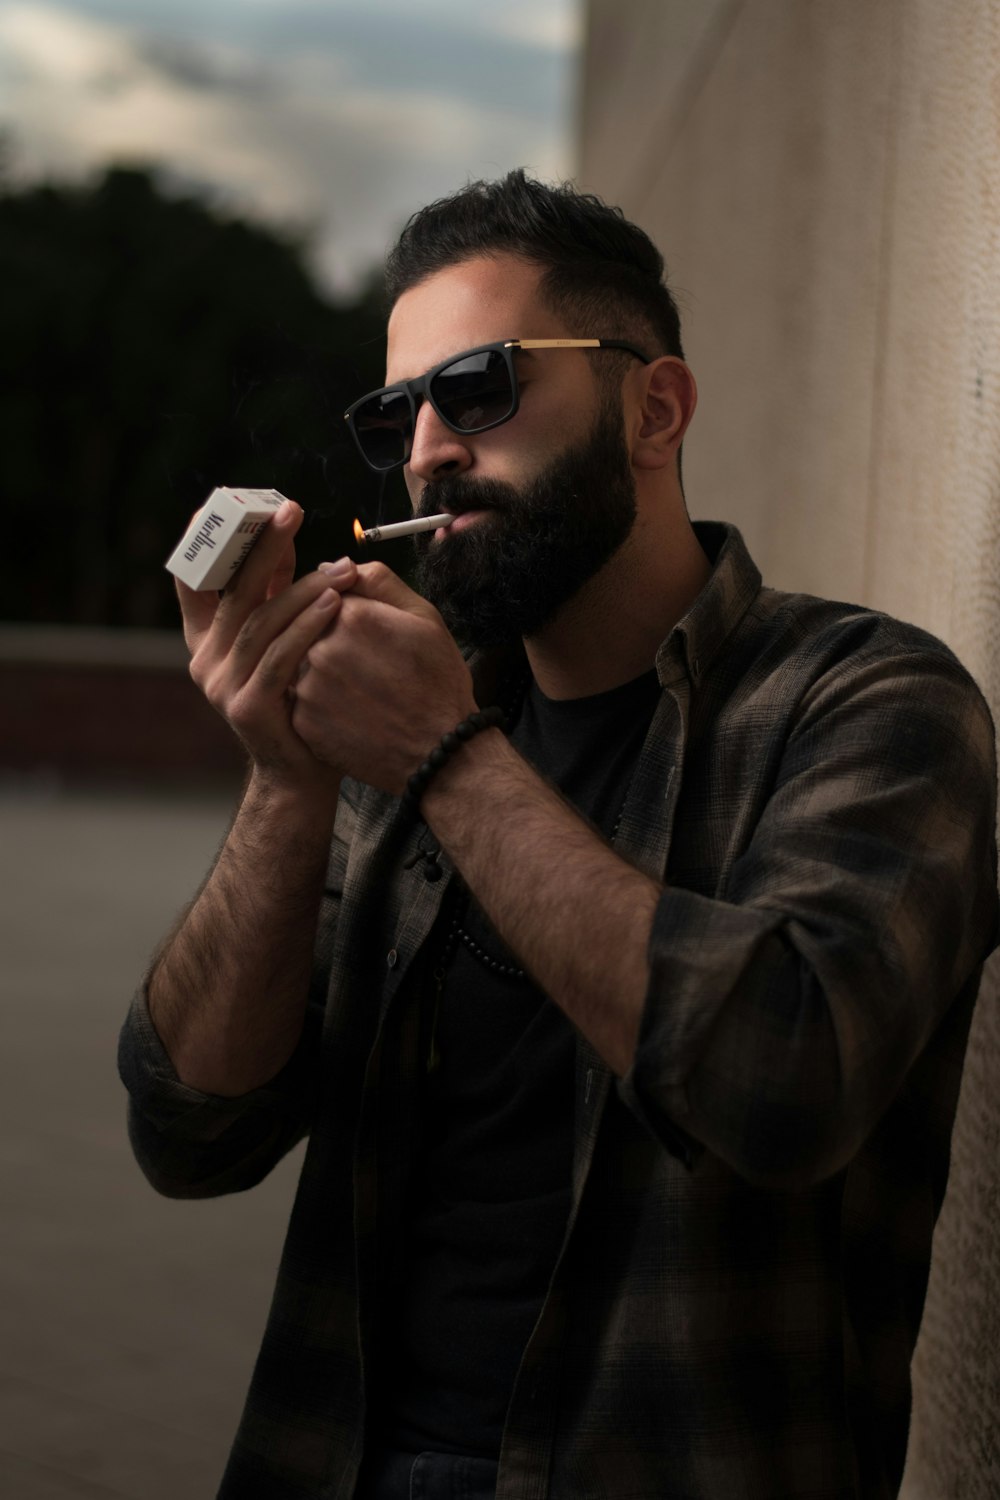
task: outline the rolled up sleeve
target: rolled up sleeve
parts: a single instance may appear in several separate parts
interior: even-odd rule
[[[718,897],[667,886],[656,911],[649,947],[650,978],[635,1061],[620,1088],[625,1101],[669,1145],[679,1128],[749,1179],[768,1186],[799,1188],[834,1174],[848,1162],[896,1094],[913,1063],[956,1002],[972,1003],[982,963],[997,941],[994,741],[990,713],[973,683],[943,647],[938,654],[912,651],[831,672],[804,698],[752,836],[733,859]]]
[[[302,1035],[293,1057],[270,1082],[234,1099],[201,1093],[181,1082],[151,1021],[144,987],[134,997],[119,1038],[118,1068],[129,1095],[128,1128],[134,1155],[155,1190],[169,1197],[200,1198],[241,1191],[256,1185],[309,1130],[314,1102],[322,1010],[310,1005]]]

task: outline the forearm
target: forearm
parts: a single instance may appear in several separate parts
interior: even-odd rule
[[[203,1092],[234,1098],[270,1080],[288,1060],[301,1036],[318,915],[336,805],[337,784],[329,779],[294,788],[275,786],[253,774],[229,834],[208,880],[153,965],[148,990],[150,1017],[182,1082]]]
[[[565,1013],[619,1077],[631,1067],[649,978],[647,943],[661,891],[657,884],[621,859],[515,751],[498,731],[485,731],[467,744],[434,779],[423,798],[422,809],[430,827],[498,931],[542,989]]]

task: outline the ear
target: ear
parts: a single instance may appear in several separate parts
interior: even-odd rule
[[[636,372],[639,378],[636,389],[637,406],[633,410],[638,423],[632,442],[632,462],[634,467],[644,469],[659,469],[676,462],[676,456],[697,404],[697,387],[691,370],[682,360],[673,356],[663,356]]]

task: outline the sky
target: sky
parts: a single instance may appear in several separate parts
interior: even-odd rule
[[[411,211],[473,178],[494,177],[519,164],[546,180],[573,177],[576,58],[582,38],[583,0],[154,0],[0,0],[0,123],[15,179],[79,179],[111,161],[155,164],[178,189],[196,189],[232,211],[311,232],[313,265],[326,288],[348,293],[375,263]]]

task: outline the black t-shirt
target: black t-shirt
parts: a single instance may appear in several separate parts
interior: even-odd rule
[[[400,1277],[382,1339],[384,1383],[378,1425],[383,1440],[401,1449],[451,1451],[496,1457],[516,1371],[546,1294],[568,1217],[572,1155],[575,1032],[563,1013],[518,971],[517,961],[461,887],[444,907],[435,939],[434,982],[426,1003],[433,1027],[432,1063],[427,1076],[423,1141]],[[520,752],[610,839],[660,691],[655,671],[615,689],[586,699],[549,700],[532,683],[510,737]]]

